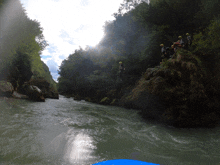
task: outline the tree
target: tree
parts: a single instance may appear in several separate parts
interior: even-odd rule
[[[24,8],[21,4],[19,0],[0,0],[0,23],[1,21],[0,27],[1,31],[0,36],[0,63],[1,61],[0,70],[0,79],[7,80],[13,82],[15,87],[21,87],[25,81],[29,81],[34,72],[34,78],[39,77],[43,77],[46,79],[50,80],[50,82],[54,84],[54,82],[49,72],[46,71],[44,66],[40,58],[40,54],[45,48],[48,45],[43,35],[43,29],[40,24],[37,20],[32,20],[28,18]]]

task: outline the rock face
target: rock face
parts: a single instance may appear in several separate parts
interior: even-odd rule
[[[105,105],[109,105],[111,102],[109,98],[107,97],[102,98],[104,99],[100,99],[102,100],[98,103]]]
[[[157,96],[152,94],[148,91],[145,79],[142,78],[138,83],[136,87],[129,93],[123,96],[120,100],[119,105],[120,105],[127,108],[140,109],[142,110],[142,113],[143,117],[148,118],[156,119],[157,120],[162,121],[162,115],[164,112],[166,108],[166,104],[164,103],[162,99],[161,99]]]
[[[15,90],[12,95],[14,98],[21,99],[28,99],[29,97],[25,95],[19,93],[18,94]]]
[[[0,81],[0,96],[3,97],[11,97],[14,90],[14,89],[11,83],[10,83],[6,81]]]
[[[37,86],[41,90],[44,97],[47,98],[59,99],[59,95],[57,91],[50,86],[50,83],[42,78],[43,79],[39,78],[37,79],[33,79],[28,83],[31,85]]]
[[[201,60],[196,56],[185,50],[179,50],[173,58],[162,63],[161,66],[147,69],[145,74],[130,94],[122,97],[121,101],[122,105],[129,107],[141,109],[145,116],[156,118],[178,127],[211,127],[216,125],[220,119],[219,106],[219,95],[213,84],[213,79],[209,76],[208,71],[202,64]]]
[[[37,86],[29,85],[25,85],[23,88],[23,94],[27,95],[31,100],[36,101],[45,102],[45,99],[42,92]]]

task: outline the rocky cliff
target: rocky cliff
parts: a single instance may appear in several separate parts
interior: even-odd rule
[[[122,106],[127,108],[140,109],[143,117],[147,118],[151,118],[176,127],[215,127],[219,122],[220,118],[220,114],[219,110],[220,106],[219,102],[220,94],[219,88],[220,86],[220,78],[219,73],[220,67],[215,63],[207,63],[207,58],[211,61],[212,57],[206,57],[202,55],[195,55],[184,49],[179,49],[173,57],[161,63],[160,65],[153,68],[148,68],[141,78],[137,82],[135,86],[131,86],[125,85],[126,83],[122,81],[113,89],[106,92],[94,91],[90,97],[84,97],[78,93],[70,95],[76,100],[84,100],[106,105],[113,105]]]
[[[220,119],[219,106],[219,93],[216,89],[216,79],[213,79],[212,75],[202,62],[201,58],[185,50],[179,50],[173,58],[166,61],[159,66],[154,68],[148,68],[146,72],[129,95],[122,96],[121,105],[128,106],[135,108],[142,109],[142,112],[145,117],[152,117],[173,125],[177,127],[211,127],[216,125]]]

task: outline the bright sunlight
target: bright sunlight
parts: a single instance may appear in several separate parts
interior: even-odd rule
[[[85,45],[92,46],[96,46],[101,40],[104,34],[103,29],[98,27],[93,27],[89,29],[85,31],[84,31],[79,35],[81,35],[80,39],[79,43],[80,41],[80,45],[84,48],[87,46]]]

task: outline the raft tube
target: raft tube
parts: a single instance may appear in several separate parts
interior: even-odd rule
[[[160,164],[155,164],[153,163],[140,161],[136,160],[122,159],[116,159],[118,160],[113,160],[103,161],[92,165],[158,165]]]

